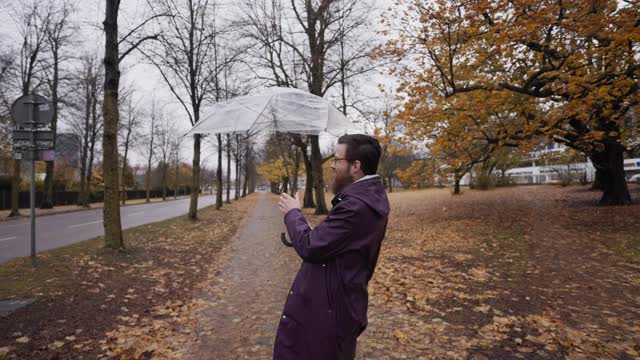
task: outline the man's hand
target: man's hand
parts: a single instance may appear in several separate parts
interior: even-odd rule
[[[299,195],[297,192],[295,198],[293,198],[287,194],[286,193],[282,193],[279,200],[278,207],[281,213],[284,215],[293,209],[300,209],[300,202]]]

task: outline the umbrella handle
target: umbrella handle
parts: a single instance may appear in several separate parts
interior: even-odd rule
[[[293,244],[287,240],[286,236],[284,232],[282,232],[281,235],[281,240],[284,245],[288,247],[293,247]]]

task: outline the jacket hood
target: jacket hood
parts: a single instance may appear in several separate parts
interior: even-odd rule
[[[341,192],[336,195],[332,201],[332,205],[349,197],[354,197],[361,200],[377,213],[385,217],[389,215],[390,211],[390,207],[387,195],[380,176],[376,175],[376,176],[368,179],[357,181],[346,186]]]

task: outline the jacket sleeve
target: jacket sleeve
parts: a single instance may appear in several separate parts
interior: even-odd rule
[[[359,200],[353,198],[343,200],[335,206],[325,220],[312,229],[305,219],[300,209],[293,209],[285,215],[285,223],[289,236],[294,247],[299,256],[305,261],[313,263],[322,262],[339,254],[345,250],[351,242],[350,235],[355,231],[357,216],[357,208],[359,205]]]

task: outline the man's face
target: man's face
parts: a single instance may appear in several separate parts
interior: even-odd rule
[[[338,194],[344,187],[354,182],[353,163],[346,160],[346,152],[347,144],[338,144],[333,161],[331,167],[333,171],[333,182],[331,186],[333,194]]]

